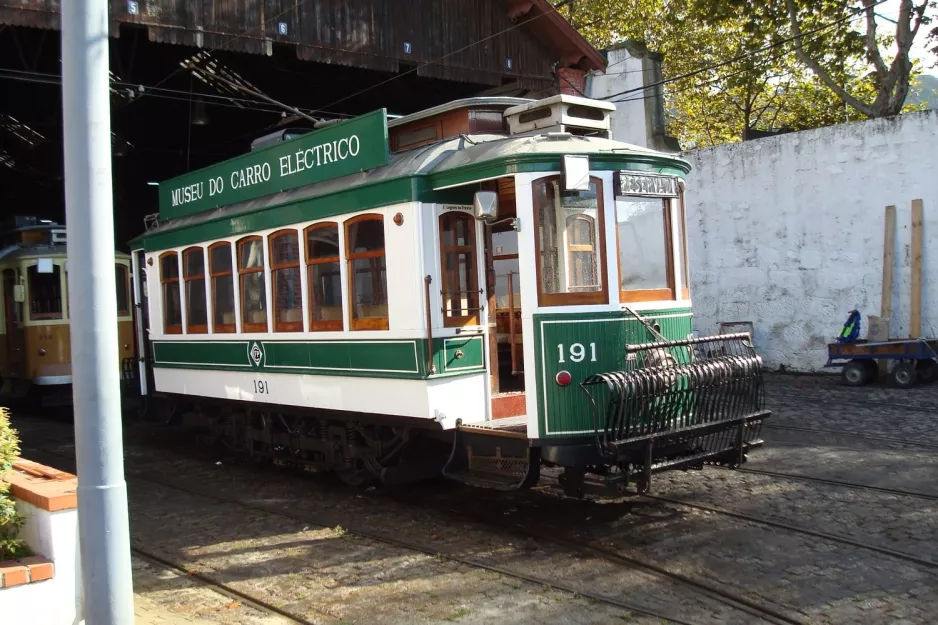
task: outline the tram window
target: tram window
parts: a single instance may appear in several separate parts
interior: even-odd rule
[[[219,242],[209,246],[209,265],[211,280],[213,316],[213,332],[218,333],[232,333],[236,331],[236,321],[234,303],[234,287],[231,250],[230,244],[226,242]]]
[[[616,202],[616,228],[618,244],[618,258],[620,289],[620,301],[625,302],[648,300],[673,299],[673,275],[671,259],[671,225],[669,200],[640,197],[617,197]]]
[[[309,296],[310,331],[339,331],[343,329],[342,306],[342,287],[340,275],[340,266],[338,232],[338,224],[333,222],[314,224],[305,230],[306,242],[306,259]]]
[[[255,236],[241,239],[238,244],[242,328],[246,332],[267,332],[266,288],[264,270],[263,246],[261,237]]]
[[[164,332],[168,334],[180,334],[182,330],[180,293],[178,256],[177,252],[166,252],[159,258],[162,302],[163,306],[163,316]]]
[[[560,176],[537,180],[533,186],[534,198],[538,287],[538,300],[540,305],[602,304],[607,302],[604,274],[605,260],[601,238],[596,234],[603,232],[602,182],[592,177],[588,191],[562,191]]]
[[[280,332],[303,331],[302,315],[302,300],[300,274],[298,234],[296,230],[285,230],[272,233],[269,238],[269,246],[274,315],[274,331]]]
[[[186,299],[186,333],[207,333],[207,308],[205,294],[205,263],[204,250],[200,247],[188,248],[183,253],[183,264]]]
[[[475,221],[470,215],[452,211],[442,214],[439,219],[440,229],[442,291],[444,326],[460,326],[478,323],[479,297],[475,240]]]
[[[364,215],[345,222],[347,253],[349,272],[351,303],[351,330],[384,330],[389,329],[384,229],[382,215]]]
[[[63,318],[60,265],[52,265],[52,272],[46,273],[40,273],[37,264],[27,268],[27,275],[29,295],[29,315],[31,320],[50,320]]]
[[[116,291],[118,316],[130,316],[129,287],[129,275],[128,266],[121,264],[115,264],[116,280]]]

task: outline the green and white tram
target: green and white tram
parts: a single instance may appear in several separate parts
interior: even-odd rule
[[[381,110],[292,138],[277,137],[247,154],[160,184],[160,216],[132,245],[139,328],[141,391],[166,417],[184,412],[233,449],[276,461],[335,471],[347,482],[400,481],[438,474],[496,489],[532,486],[544,465],[561,467],[567,492],[580,493],[585,474],[593,474],[620,488],[631,483],[644,492],[653,472],[717,462],[737,466],[756,445],[764,418],[761,363],[747,335],[693,336],[683,198],[688,163],[675,157],[609,139],[611,104],[563,95],[537,101],[512,98],[469,98],[392,120]]]

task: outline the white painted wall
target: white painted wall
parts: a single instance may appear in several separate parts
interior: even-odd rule
[[[601,99],[629,90],[641,90],[643,86],[643,58],[632,55],[628,49],[622,47],[608,49],[608,65],[605,73],[596,73],[590,76],[587,86],[587,97]],[[644,100],[640,98],[642,91],[636,91],[631,94],[612,98],[614,100],[632,100],[615,103],[616,109],[610,116],[612,138],[616,140],[644,147],[650,147],[649,133],[647,127]]]
[[[16,499],[16,510],[26,519],[19,535],[34,552],[54,561],[54,577],[50,580],[26,584],[0,590],[0,622],[13,624],[26,623],[37,625],[79,625],[84,622],[82,603],[78,534],[78,518],[77,509],[49,512],[24,501]]]
[[[703,334],[715,332],[720,321],[753,321],[757,348],[769,367],[803,371],[820,370],[826,361],[826,346],[840,331],[850,309],[857,308],[863,316],[863,336],[868,329],[867,316],[880,313],[885,205],[897,205],[897,232],[891,337],[908,336],[910,305],[910,201],[924,200],[923,333],[934,336],[938,331],[938,290],[929,284],[938,277],[938,252],[932,244],[938,231],[938,111],[905,114],[897,118],[853,123],[684,153],[694,168],[687,180],[688,242],[696,329]]]

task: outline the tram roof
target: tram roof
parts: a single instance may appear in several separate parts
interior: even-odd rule
[[[215,208],[165,221],[131,241],[131,249],[159,250],[223,238],[410,201],[470,204],[478,182],[523,172],[560,171],[562,156],[573,154],[589,154],[591,170],[626,170],[685,175],[690,171],[690,164],[679,157],[638,146],[608,139],[560,134],[509,136],[493,135],[463,135],[390,155],[389,163],[385,166]]]
[[[67,244],[44,244],[16,244],[0,249],[0,262],[56,257],[67,257]],[[123,252],[115,251],[115,258],[130,259],[129,255]]]

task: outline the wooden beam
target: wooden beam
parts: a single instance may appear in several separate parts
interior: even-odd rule
[[[910,338],[921,338],[922,306],[922,278],[923,242],[923,203],[921,199],[912,200],[911,239],[911,301],[910,324]]]
[[[896,207],[891,205],[885,208],[885,226],[883,260],[883,273],[880,317],[886,321],[891,317],[892,307],[893,274],[895,246]]]

